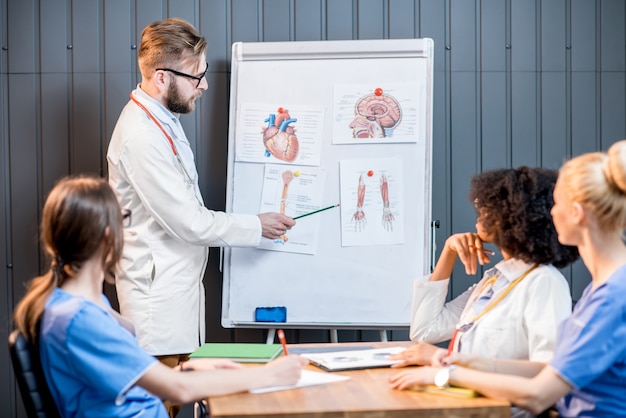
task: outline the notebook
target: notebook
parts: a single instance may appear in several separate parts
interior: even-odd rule
[[[313,364],[324,370],[331,372],[372,368],[388,367],[396,363],[402,362],[399,360],[389,360],[389,356],[400,352],[406,349],[405,347],[390,347],[386,348],[363,350],[341,351],[321,353],[304,353],[300,356],[307,358]]]
[[[477,397],[478,393],[471,389],[456,387],[451,386],[442,388],[432,385],[426,386],[419,386],[411,387],[412,390],[420,391],[442,395],[456,397],[466,398],[470,398]]]
[[[278,357],[282,352],[282,344],[244,343],[206,343],[190,354],[190,358],[216,358],[229,359],[236,362],[247,363],[266,363]]]

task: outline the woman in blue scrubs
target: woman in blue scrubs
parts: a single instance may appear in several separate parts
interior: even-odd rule
[[[306,360],[296,356],[283,357],[262,367],[246,368],[230,361],[205,359],[187,362],[173,369],[161,364],[138,345],[131,325],[113,310],[102,291],[104,281],[112,282],[122,253],[123,241],[123,222],[130,222],[130,212],[123,213],[110,186],[102,179],[83,177],[64,179],[52,189],[44,207],[41,228],[42,243],[51,260],[50,271],[32,281],[26,294],[16,307],[14,318],[17,327],[31,341],[38,342],[44,374],[62,417],[104,416],[113,417],[169,417],[161,400],[187,403],[213,396],[239,392],[265,386],[295,384],[298,380]]]

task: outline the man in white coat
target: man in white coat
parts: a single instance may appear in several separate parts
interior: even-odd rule
[[[179,120],[179,114],[193,112],[196,101],[208,87],[206,79],[206,40],[191,24],[181,19],[172,18],[150,24],[143,31],[137,59],[142,76],[141,84],[130,94],[130,100],[121,113],[112,135],[107,155],[110,184],[118,196],[121,206],[132,213],[131,225],[125,229],[125,240],[121,274],[117,277],[116,284],[121,313],[133,323],[141,346],[170,366],[175,366],[205,340],[204,288],[202,282],[210,246],[257,246],[262,237],[276,239],[296,223],[292,218],[276,213],[253,215],[238,215],[209,210],[204,205],[198,184],[198,176],[191,147]]]

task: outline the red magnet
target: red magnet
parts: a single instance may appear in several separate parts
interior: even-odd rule
[[[367,172],[368,177],[372,177],[374,175],[374,171],[370,170]]]
[[[374,90],[374,94],[377,96],[381,96],[383,93],[383,89],[379,87]]]

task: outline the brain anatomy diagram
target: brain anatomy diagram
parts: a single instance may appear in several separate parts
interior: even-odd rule
[[[287,162],[292,162],[297,158],[299,149],[299,144],[297,136],[295,135],[296,129],[290,125],[298,120],[290,117],[288,110],[281,107],[277,109],[277,114],[270,114],[266,120],[267,126],[262,129],[263,135],[263,140],[266,150],[266,156],[273,155],[274,157]]]
[[[400,122],[402,117],[402,113],[400,105],[396,98],[383,92],[382,88],[376,88],[374,92],[363,96],[356,102],[354,110],[356,118],[349,125],[353,132],[353,138],[381,138],[387,136],[386,131],[395,128]]]

